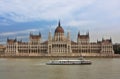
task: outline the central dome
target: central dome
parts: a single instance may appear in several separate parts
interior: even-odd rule
[[[64,33],[64,31],[62,27],[60,26],[58,26],[55,31],[55,33]]]
[[[55,33],[64,33],[64,31],[60,24],[60,22],[59,20],[58,26],[55,30]]]

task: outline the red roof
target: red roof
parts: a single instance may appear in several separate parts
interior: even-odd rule
[[[87,35],[79,35],[78,38],[82,39],[86,39],[90,37]]]
[[[42,38],[38,35],[31,35],[30,38],[33,39],[39,39]]]
[[[110,44],[111,42],[111,40],[107,39],[105,40],[103,40],[102,43],[105,44]]]
[[[60,26],[58,26],[55,31],[55,33],[64,33],[64,31],[62,27]]]
[[[7,43],[12,44],[16,42],[16,39],[7,39]]]

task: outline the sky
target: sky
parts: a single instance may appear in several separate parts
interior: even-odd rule
[[[37,33],[41,32],[43,41],[48,39],[48,32],[51,31],[53,35],[54,33],[54,31],[57,26],[59,19],[61,22],[61,26],[64,28],[65,34],[69,31],[71,35],[71,39],[76,41],[78,32],[80,31],[80,34],[86,34],[86,32],[89,32],[90,34],[90,40],[91,42],[95,42],[98,40],[102,40],[102,38],[103,38],[107,39],[112,38],[113,43],[120,43],[120,4],[120,0],[0,0],[0,42],[1,44],[4,40],[5,42],[7,38],[14,38],[25,40],[29,38],[28,34],[31,32],[34,34],[39,34]]]

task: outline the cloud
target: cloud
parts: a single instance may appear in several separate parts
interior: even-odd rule
[[[9,20],[17,22],[35,21],[45,20],[49,21],[51,20],[55,20],[62,19],[65,23],[72,24],[74,26],[78,26],[83,24],[84,26],[85,22],[89,24],[90,22],[94,24],[93,21],[95,21],[99,23],[103,22],[109,23],[105,21],[112,21],[118,19],[120,19],[120,9],[119,11],[120,5],[119,6],[120,1],[118,0],[84,0],[63,0],[65,1],[59,0],[46,0],[48,1],[42,0],[11,0],[13,1],[5,0],[1,0],[0,3],[0,16],[4,17],[4,20]],[[70,23],[70,22],[74,22],[75,23]],[[76,20],[76,24],[75,22]]]
[[[84,1],[80,0],[81,1],[75,0],[64,0],[66,1],[54,0],[55,1],[50,0],[44,1],[46,0],[38,0],[40,1],[36,0],[11,0],[13,1],[5,0],[1,0],[0,3],[1,4],[0,7],[0,15],[15,21],[19,22],[23,21],[38,20],[43,19],[48,20],[53,19],[51,20],[61,18],[66,18],[72,15],[73,12],[81,8],[90,4],[96,0],[88,0]]]
[[[90,30],[90,31],[93,35],[93,37],[96,37],[95,32],[98,32],[102,34],[97,36],[99,37],[98,38],[105,35],[107,31],[107,33],[111,34],[111,36],[115,36],[116,33],[116,37],[116,40],[119,40],[120,38],[117,38],[118,34],[120,33],[118,29],[119,29],[120,23],[120,4],[119,6],[120,0],[63,0],[65,1],[61,0],[0,0],[0,25],[2,25],[3,26],[12,24],[13,22],[18,23],[24,22],[43,21],[58,21],[59,19],[62,20],[62,24],[65,29],[70,26],[71,29],[75,28],[77,28],[73,30],[85,30],[83,29]],[[29,30],[27,31],[9,32],[5,33],[1,33],[1,35],[16,35],[20,33],[25,33],[30,32]],[[51,26],[51,29],[55,29],[56,27],[57,26]],[[54,25],[56,23],[52,24]],[[35,32],[37,30],[36,28]],[[17,26],[16,27],[17,29]]]
[[[81,27],[95,23],[95,21],[89,20],[72,20],[65,23],[65,24],[72,27],[74,26],[75,27]]]
[[[41,30],[37,29],[26,29],[28,30],[18,31],[10,32],[0,33],[0,36],[5,36],[14,35],[23,34],[27,34],[31,32],[36,32],[37,30],[37,32]]]
[[[29,39],[29,36],[28,35],[24,36],[26,35],[22,36],[17,36],[16,38],[21,40],[22,39]]]

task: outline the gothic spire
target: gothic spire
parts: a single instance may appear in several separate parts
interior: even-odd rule
[[[86,34],[88,37],[89,39],[89,30]]]
[[[59,28],[61,26],[60,21],[60,19],[58,24]]]
[[[102,41],[104,41],[104,38],[102,36]]]
[[[110,42],[112,42],[112,38],[110,36]]]
[[[32,36],[32,32],[30,32],[30,36]]]
[[[41,32],[39,32],[39,36],[41,37]]]
[[[80,38],[80,30],[78,33],[78,38]]]

